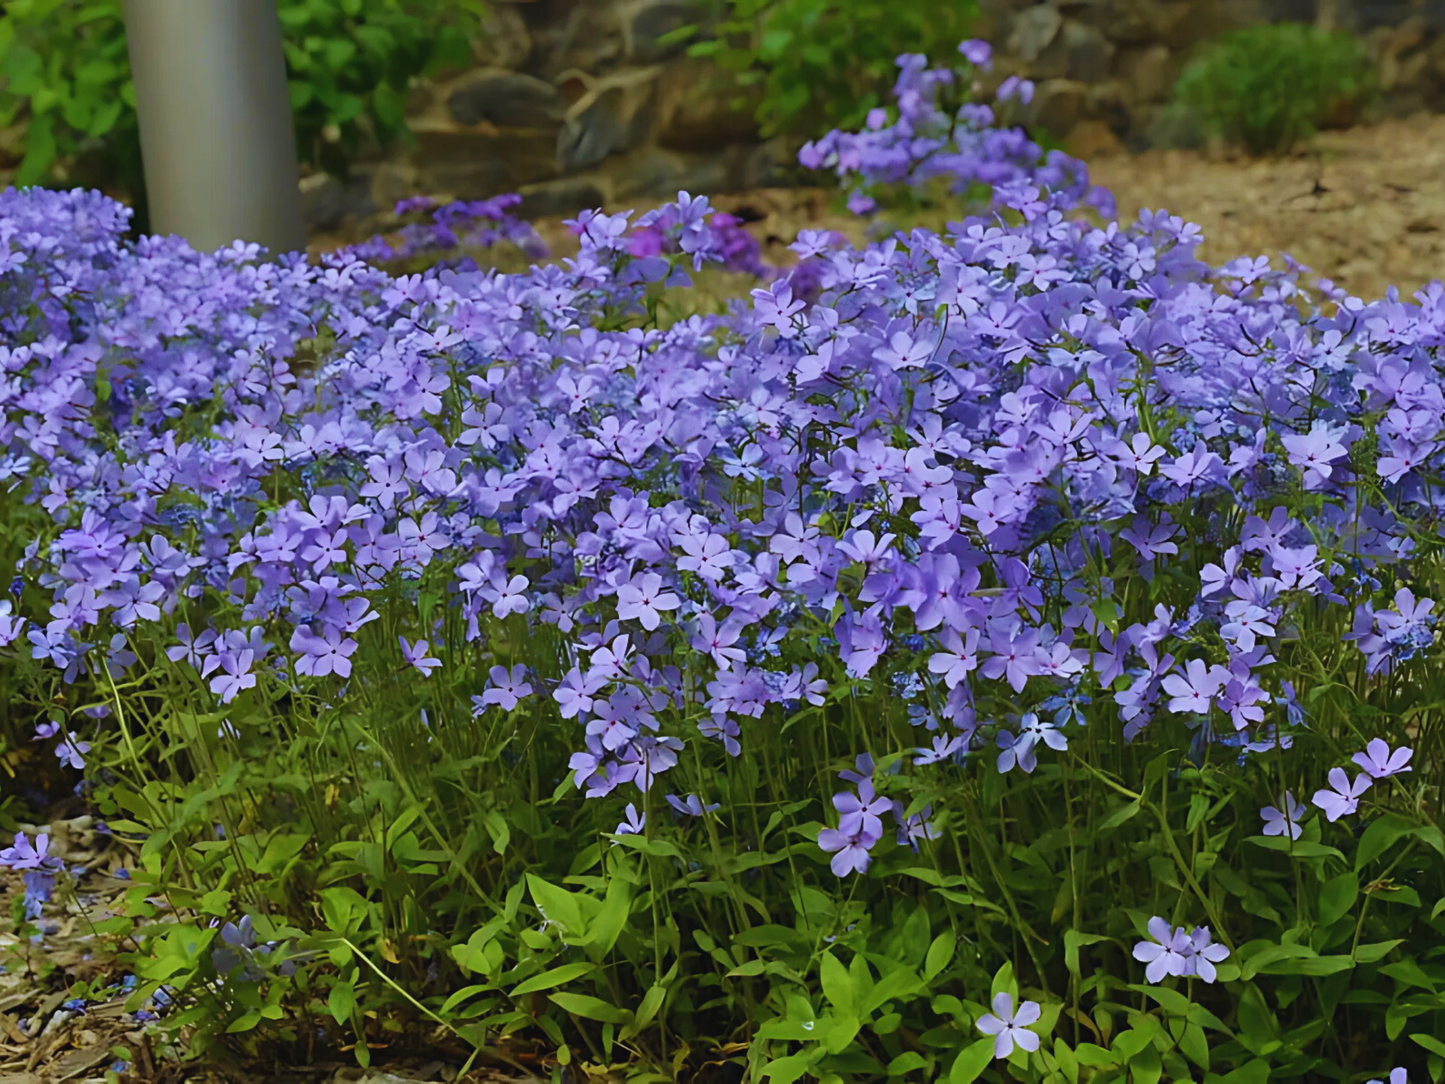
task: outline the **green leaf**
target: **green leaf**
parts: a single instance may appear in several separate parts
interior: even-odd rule
[[[354,890],[343,886],[336,886],[323,889],[319,892],[322,906],[322,915],[328,929],[337,933],[348,934],[358,929],[369,908],[367,900]]]
[[[1320,925],[1327,927],[1332,925],[1352,909],[1359,893],[1359,883],[1357,875],[1353,872],[1346,872],[1327,881],[1321,889],[1318,902]]]
[[[935,938],[928,949],[924,969],[925,978],[931,980],[942,972],[951,961],[956,950],[957,938],[952,932],[945,932]]]
[[[525,980],[509,993],[512,998],[562,985],[589,974],[597,970],[597,964],[585,961],[578,961],[554,968]]]
[[[1291,840],[1283,836],[1249,836],[1247,841],[1268,850],[1288,854],[1296,858],[1309,858],[1332,857],[1345,861],[1345,855],[1337,849],[1320,843],[1307,840]]]
[[[1438,1055],[1445,1056],[1445,1043],[1439,1039],[1423,1033],[1413,1033],[1408,1037],[1428,1051]]]
[[[357,1001],[354,988],[351,982],[339,981],[332,986],[328,996],[328,1009],[331,1014],[338,1024],[346,1024],[350,1021],[357,1006]]]
[[[827,1028],[823,1036],[823,1045],[830,1054],[842,1054],[853,1042],[861,1028],[861,1022],[855,1014],[847,1012],[838,1014],[831,1026]]]
[[[666,993],[666,987],[659,985],[652,985],[644,996],[633,1022],[625,1027],[620,1036],[623,1040],[631,1038],[646,1028],[652,1021],[662,1006]]]
[[[970,1084],[978,1078],[994,1057],[994,1038],[987,1037],[977,1040],[962,1050],[952,1064],[947,1078],[948,1084]]]
[[[1097,831],[1103,831],[1118,827],[1139,813],[1141,807],[1140,802],[1136,800],[1125,804],[1117,808],[1097,826]]]
[[[464,987],[451,994],[446,1000],[439,1013],[444,1017],[448,1017],[458,1006],[476,995],[495,989],[489,984],[472,984]]]
[[[1422,825],[1415,830],[1415,835],[1445,858],[1445,834],[1436,825]]]
[[[841,1013],[853,1011],[855,1003],[855,992],[852,979],[847,970],[831,952],[825,952],[820,962],[820,978],[824,994],[831,1005]]]
[[[1381,967],[1380,973],[1404,983],[1421,987],[1433,991],[1435,987],[1434,983],[1418,964],[1413,957],[1406,957],[1400,961]]]
[[[13,178],[14,187],[23,187],[37,184],[46,177],[58,153],[53,132],[53,120],[51,116],[32,116],[26,130],[26,153]]]
[[[990,1001],[1003,991],[1010,994],[1016,1004],[1018,1003],[1017,990],[1017,983],[1011,962],[1005,961],[996,972],[991,982]]]
[[[1386,941],[1358,945],[1353,954],[1357,963],[1367,964],[1377,962],[1398,946],[1404,943],[1404,938]]]
[[[922,1055],[915,1051],[907,1051],[890,1060],[886,1068],[886,1072],[889,1077],[901,1076],[910,1073],[915,1073],[925,1068],[928,1062]]]
[[[311,836],[293,833],[288,834],[278,832],[271,837],[256,867],[258,872],[268,874],[277,873],[311,841]]]
[[[1403,837],[1412,833],[1416,826],[1401,816],[1391,813],[1386,813],[1373,821],[1366,829],[1360,839],[1355,858],[1355,870],[1359,870],[1385,853]]]
[[[564,889],[549,883],[531,873],[527,873],[526,880],[535,905],[545,921],[555,924],[565,933],[576,935],[582,932],[583,922],[580,906],[574,894]]]
[[[1295,975],[1324,976],[1352,969],[1355,965],[1354,957],[1347,955],[1330,955],[1326,956],[1304,955],[1293,955],[1278,959],[1271,960],[1256,969],[1258,973]]]
[[[1070,973],[1077,977],[1081,977],[1079,951],[1081,946],[1097,943],[1110,940],[1106,935],[1087,934],[1071,929],[1064,932],[1064,938],[1066,966]]]
[[[632,1013],[595,997],[567,992],[549,994],[549,999],[565,1011],[574,1015],[610,1024],[626,1024],[632,1020]]]
[[[1187,1024],[1179,1040],[1180,1051],[1191,1061],[1207,1072],[1210,1064],[1208,1042],[1200,1025],[1191,1022]]]

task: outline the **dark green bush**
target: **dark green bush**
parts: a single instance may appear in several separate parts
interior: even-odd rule
[[[887,101],[897,73],[896,58],[903,53],[925,53],[933,63],[952,63],[958,42],[968,37],[977,10],[975,0],[717,0],[718,21],[690,49],[691,56],[710,57],[723,67],[738,74],[739,82],[763,86],[756,115],[764,135],[791,134],[812,137],[830,128],[857,128],[871,109]],[[702,29],[694,26],[676,32],[679,37],[697,37]]]
[[[139,140],[125,33],[119,0],[10,0],[0,18],[0,126],[20,126],[18,184],[84,182],[139,198],[142,186]],[[299,154],[303,162],[342,174],[365,138],[384,143],[406,132],[404,110],[409,79],[417,74],[467,62],[482,6],[480,0],[279,0]]]
[[[1174,89],[1174,107],[1194,113],[1206,131],[1241,146],[1253,154],[1284,151],[1319,128],[1332,111],[1357,107],[1368,99],[1374,88],[1374,71],[1359,41],[1345,33],[1328,33],[1311,26],[1289,23],[1248,27],[1220,39],[1184,71]]]

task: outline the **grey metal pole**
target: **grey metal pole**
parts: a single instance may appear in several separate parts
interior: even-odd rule
[[[262,244],[275,253],[304,250],[307,242],[298,187],[298,169],[280,27],[275,0],[124,0],[124,16],[134,85],[152,233],[181,235],[197,250],[213,251],[238,239]]]

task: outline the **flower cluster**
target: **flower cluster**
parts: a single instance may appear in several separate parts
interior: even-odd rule
[[[50,901],[56,874],[64,869],[64,864],[60,857],[49,853],[49,834],[42,832],[37,834],[33,845],[25,833],[16,833],[13,846],[0,850],[0,866],[22,873],[25,887],[24,901],[27,917],[33,919],[40,915],[42,903]]]
[[[896,675],[932,736],[911,762],[917,772],[943,771],[992,738],[1000,771],[1034,772],[1041,753],[1071,751],[1065,729],[1116,717],[1129,740],[1160,718],[1188,719],[1207,746],[1286,749],[1301,710],[1276,663],[1302,616],[1355,608],[1356,641],[1373,673],[1407,674],[1434,650],[1429,601],[1401,588],[1385,610],[1360,587],[1411,578],[1418,527],[1445,499],[1430,480],[1445,451],[1439,348],[1445,341],[1445,285],[1366,304],[1324,284],[1320,303],[1299,287],[1300,269],[1241,259],[1214,271],[1195,258],[1199,229],[1162,211],[1098,227],[1083,165],[1039,150],[978,105],[940,106],[951,76],[902,57],[898,120],[813,144],[802,160],[888,181],[938,175],[993,185],[994,206],[935,233],[921,229],[858,249],[818,232],[798,236],[799,267],[775,275],[726,314],[693,316],[662,329],[647,318],[649,294],[742,251],[704,198],[687,195],[646,215],[582,213],[577,256],[515,276],[463,267],[395,278],[348,251],[311,264],[299,253],[267,261],[254,245],[198,254],[173,237],[122,243],[126,211],[95,193],[0,193],[0,284],[8,345],[0,348],[0,482],[39,524],[20,561],[20,601],[0,616],[0,645],[46,665],[63,683],[118,681],[144,659],[220,710],[271,689],[306,691],[328,706],[412,671],[420,681],[477,656],[475,713],[543,712],[572,739],[571,780],[590,799],[647,792],[687,751],[737,758],[757,729]],[[870,766],[831,802],[839,820],[817,836],[839,876],[867,871],[892,813],[898,847],[933,838],[929,813],[906,815]],[[545,629],[560,645],[555,673],[503,662],[507,629]],[[424,589],[447,603],[382,621],[384,599],[420,600]],[[1289,796],[1265,832],[1296,832],[1300,809]],[[364,643],[391,654],[385,672],[358,664]],[[1125,616],[1130,592],[1151,594],[1152,614]],[[690,793],[672,808],[697,817],[711,796]],[[84,744],[67,731],[59,754],[81,764]],[[1358,799],[1358,779],[1327,800],[1331,811]],[[806,641],[813,661],[773,663]],[[504,202],[467,212],[496,224]]]
[[[1135,959],[1146,964],[1146,980],[1153,985],[1161,982],[1166,975],[1196,977],[1207,983],[1213,983],[1217,976],[1216,965],[1231,954],[1225,945],[1213,943],[1209,927],[1196,927],[1191,931],[1184,927],[1171,928],[1164,918],[1156,916],[1149,920],[1147,928],[1152,939],[1136,943],[1132,952]]]

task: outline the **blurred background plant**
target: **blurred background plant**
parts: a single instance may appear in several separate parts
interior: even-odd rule
[[[1180,75],[1167,108],[1176,120],[1196,124],[1202,135],[1218,138],[1256,155],[1287,151],[1323,126],[1351,122],[1376,94],[1378,79],[1361,41],[1349,34],[1296,23],[1257,24],[1229,34],[1207,48]]]
[[[0,14],[0,126],[11,129],[21,159],[12,183],[96,187],[131,201],[137,212],[132,227],[143,234],[148,226],[134,94],[119,0],[12,0]],[[485,7],[481,0],[279,0],[299,156],[304,164],[344,177],[350,164],[367,145],[385,146],[409,136],[405,110],[410,79],[467,65]]]
[[[692,40],[689,55],[708,58],[735,74],[740,85],[762,87],[755,112],[764,136],[787,135],[813,136],[829,129],[859,127],[869,111],[885,103],[896,76],[896,58],[903,53],[926,53],[931,63],[949,62],[960,40],[969,37],[978,9],[972,0],[760,0],[715,0],[716,21],[709,26],[693,25],[675,30],[672,40]]]

